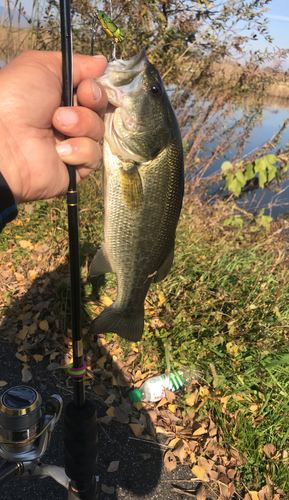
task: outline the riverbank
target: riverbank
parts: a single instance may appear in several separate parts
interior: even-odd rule
[[[189,370],[199,369],[200,377],[172,403],[164,400],[162,408],[156,409],[157,419],[147,424],[141,419],[141,433],[159,436],[178,454],[182,447],[181,460],[192,468],[192,472],[219,489],[219,480],[244,497],[247,490],[259,491],[267,485],[281,498],[285,498],[289,490],[289,474],[286,451],[289,444],[287,418],[289,404],[288,391],[289,322],[288,295],[289,291],[288,244],[285,235],[289,227],[287,221],[269,222],[260,216],[253,219],[229,203],[219,202],[213,207],[192,194],[185,202],[177,232],[175,260],[171,273],[162,283],[152,286],[145,303],[145,332],[140,344],[132,344],[112,335],[102,336],[98,341],[85,337],[85,354],[94,375],[86,380],[88,385],[108,384],[106,391],[111,387],[139,385],[154,373],[163,373],[167,366],[164,343],[168,345],[171,369],[184,366]],[[49,359],[50,370],[61,370],[71,355],[70,336],[70,308],[66,208],[64,200],[56,199],[51,202],[37,202],[21,206],[17,220],[6,228],[1,236],[1,291],[2,339],[16,344],[18,358],[29,372],[31,351]],[[98,172],[82,183],[80,191],[80,229],[83,329],[84,335],[91,320],[116,297],[115,276],[108,274],[92,284],[88,279],[88,266],[102,239],[103,206]],[[114,419],[114,409],[108,414]],[[102,379],[102,371],[108,378]]]

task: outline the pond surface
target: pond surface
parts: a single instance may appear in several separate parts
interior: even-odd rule
[[[263,113],[264,117],[260,123],[253,129],[251,136],[246,143],[242,156],[251,153],[254,149],[258,148],[270,140],[277,133],[284,122],[289,116],[289,100],[278,98],[272,98],[267,102]],[[270,215],[275,219],[289,210],[289,178],[280,185],[279,189],[274,187],[274,191],[267,189],[255,189],[252,193],[246,194],[246,200],[242,199],[238,200],[238,205],[246,206],[249,211],[257,211],[262,208],[265,208],[264,215]],[[220,169],[223,162],[232,159],[236,151],[228,152],[223,158],[215,161],[207,171],[205,175],[207,177],[216,172]],[[285,130],[277,148],[285,148],[289,141],[289,126]],[[211,190],[211,192],[216,191],[216,187]],[[270,153],[275,154],[272,149]],[[211,147],[217,144],[210,144]]]

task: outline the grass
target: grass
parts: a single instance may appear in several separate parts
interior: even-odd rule
[[[258,490],[267,483],[281,489],[286,494],[289,490],[289,472],[287,460],[289,443],[288,421],[289,407],[289,319],[288,298],[289,292],[288,243],[282,235],[288,226],[287,220],[272,223],[269,232],[250,218],[243,217],[243,224],[234,226],[223,225],[230,214],[240,215],[229,205],[221,202],[212,207],[191,196],[185,204],[177,231],[175,262],[172,271],[164,281],[151,287],[145,305],[145,327],[139,364],[141,369],[147,362],[163,373],[167,366],[164,343],[168,344],[171,369],[185,366],[193,372],[196,367],[202,373],[202,384],[209,388],[198,416],[210,415],[218,427],[224,447],[235,447],[242,457],[239,491],[243,491],[243,482],[249,490]],[[30,241],[33,245],[47,243],[50,249],[50,258],[46,259],[46,272],[64,270],[67,277],[67,230],[65,200],[56,199],[51,202],[36,202],[20,208],[20,215],[15,224],[10,224],[1,236],[1,252],[10,250],[9,257],[20,272],[28,273],[32,266],[29,251],[18,246],[20,240]],[[83,182],[80,191],[80,235],[83,313],[84,327],[102,309],[104,296],[114,299],[116,282],[114,276],[109,274],[95,286],[87,280],[87,267],[102,239],[103,209],[98,172]],[[64,280],[58,284],[58,310],[53,312],[60,318],[64,332],[70,323],[68,283]],[[1,298],[4,313],[8,313],[16,300],[12,291]],[[193,411],[182,398],[178,403],[183,416]],[[131,344],[123,339],[120,344],[125,357],[131,350]],[[275,451],[270,457],[263,452],[266,444],[273,444]],[[90,339],[86,339],[88,349]]]

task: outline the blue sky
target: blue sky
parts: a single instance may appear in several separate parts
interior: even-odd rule
[[[269,19],[269,27],[270,35],[275,38],[271,46],[261,37],[256,41],[250,43],[250,48],[253,50],[259,49],[264,50],[267,46],[269,47],[276,46],[280,48],[289,48],[289,0],[274,0],[267,6],[269,10],[266,15]],[[33,0],[22,0],[22,4],[25,8],[28,15],[31,11]],[[6,0],[0,0],[0,6],[4,6]],[[288,69],[289,62],[288,61],[287,67]]]

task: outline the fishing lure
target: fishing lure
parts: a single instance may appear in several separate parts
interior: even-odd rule
[[[124,39],[124,35],[123,33],[106,14],[105,15],[102,11],[98,10],[98,18],[103,30],[110,39],[116,43],[118,42],[122,42]]]

